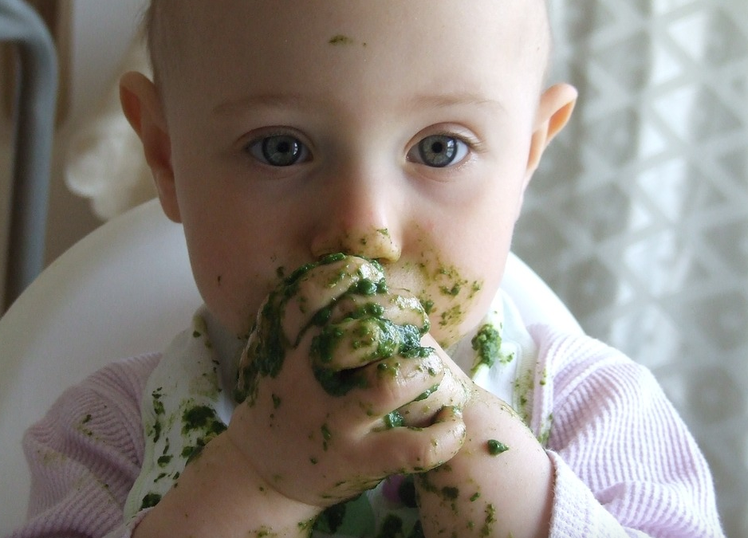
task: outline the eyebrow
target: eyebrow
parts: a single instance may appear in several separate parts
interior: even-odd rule
[[[501,110],[505,110],[504,106],[497,100],[491,99],[477,93],[459,91],[461,92],[450,92],[442,94],[419,94],[407,100],[407,107],[420,107],[424,106],[434,108],[446,108],[458,106],[476,106],[497,108]]]
[[[238,110],[257,107],[266,108],[293,108],[301,110],[318,108],[325,99],[294,93],[277,94],[273,93],[251,95],[235,100],[227,101],[218,105],[213,108],[213,115],[231,115]],[[424,107],[433,108],[446,108],[462,106],[475,106],[495,108],[501,111],[505,110],[504,106],[498,101],[473,92],[459,92],[419,94],[406,99],[402,108],[406,111]]]
[[[229,115],[240,109],[260,107],[269,108],[285,108],[289,107],[298,108],[312,108],[312,103],[308,97],[305,97],[300,94],[277,94],[269,93],[249,96],[234,100],[224,102],[214,107],[212,111],[214,115]]]

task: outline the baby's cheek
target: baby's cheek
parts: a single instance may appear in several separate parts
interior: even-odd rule
[[[454,344],[475,326],[486,313],[486,309],[479,307],[479,302],[476,295],[471,298],[458,298],[444,299],[435,301],[430,317],[431,327],[430,333],[434,337],[441,347],[446,348]]]
[[[442,347],[447,347],[454,343],[474,326],[485,314],[491,299],[492,294],[485,287],[485,282],[481,279],[472,279],[464,276],[457,268],[439,265],[430,270],[426,268],[422,269],[423,287],[417,295],[429,315],[431,326],[430,333]]]
[[[266,296],[272,288],[272,284],[262,284],[262,281],[253,278],[247,284],[247,278],[234,275],[227,271],[214,271],[209,278],[203,279],[199,287],[201,295],[207,307],[225,329],[240,337],[246,337],[255,322],[258,311]]]

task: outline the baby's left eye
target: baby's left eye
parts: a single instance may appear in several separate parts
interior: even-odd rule
[[[425,137],[414,146],[409,152],[407,157],[410,161],[420,163],[430,167],[441,168],[453,165],[462,162],[469,152],[469,147],[464,141],[457,137],[446,135],[437,134]]]

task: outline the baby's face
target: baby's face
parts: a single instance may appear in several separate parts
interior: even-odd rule
[[[447,346],[479,322],[499,285],[523,191],[530,174],[528,160],[539,94],[542,66],[535,45],[522,45],[529,29],[523,1],[470,0],[470,10],[452,1],[414,0],[403,2],[332,0],[280,1],[223,0],[217,8],[213,2],[192,2],[194,28],[178,33],[182,56],[173,60],[164,93],[179,216],[184,224],[196,281],[209,307],[236,334],[246,333],[262,300],[282,275],[327,253],[342,251],[380,260],[391,288],[410,289],[431,311],[432,336]]]

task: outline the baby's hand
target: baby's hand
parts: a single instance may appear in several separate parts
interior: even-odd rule
[[[553,472],[551,463],[544,449],[516,412],[507,403],[469,381],[470,395],[463,408],[463,419],[466,429],[466,438],[460,451],[447,464],[418,475],[415,481],[423,530],[426,536],[459,536],[463,538],[491,536],[505,536],[524,537],[547,536],[553,497]],[[465,377],[447,356],[443,362],[457,380]]]
[[[237,407],[227,433],[252,467],[269,486],[290,499],[321,507],[330,506],[370,488],[389,474],[427,471],[452,457],[460,450],[465,432],[459,409],[453,405],[462,403],[437,388],[444,382],[452,383],[442,360],[432,349],[420,346],[420,338],[428,329],[428,319],[419,302],[403,293],[388,292],[381,266],[358,257],[336,255],[298,270],[273,292],[262,307],[240,363],[237,399],[246,402]]]

